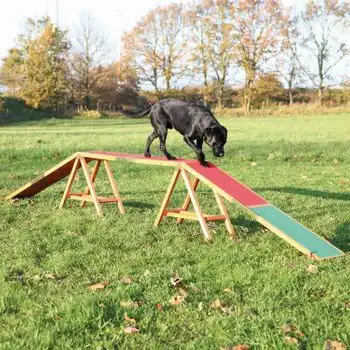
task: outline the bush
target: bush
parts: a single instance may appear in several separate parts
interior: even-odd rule
[[[99,111],[95,110],[91,110],[83,109],[82,110],[78,110],[78,112],[77,117],[83,119],[89,119],[93,120],[94,119],[98,119],[102,117],[102,115]]]

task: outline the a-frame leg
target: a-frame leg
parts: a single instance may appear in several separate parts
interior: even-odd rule
[[[182,209],[183,211],[187,211],[191,202],[191,198],[189,194],[187,194],[183,204]],[[196,177],[194,177],[194,179],[192,183],[192,188],[194,192],[196,191],[200,180]],[[182,223],[184,220],[184,218],[178,218],[177,221],[177,223]]]
[[[114,196],[114,197],[118,199],[117,203],[119,210],[121,214],[124,214],[125,212],[121,199],[119,191],[115,180],[109,163],[107,160],[104,160],[104,164],[107,175],[111,185]]]
[[[235,231],[233,227],[223,200],[217,192],[213,191],[217,203],[220,210],[220,213],[225,216],[225,223],[228,233],[229,231],[230,238],[234,238],[236,235]]]
[[[78,156],[75,160],[70,174],[68,180],[64,193],[61,200],[59,208],[62,209],[67,199],[75,177],[78,169],[79,160]]]
[[[97,213],[101,216],[103,215],[101,206],[96,193],[94,185],[90,176],[87,164],[85,159],[82,157],[80,160],[81,166],[85,176],[89,189],[91,196],[93,204],[94,203]]]
[[[173,174],[173,176],[161,205],[159,212],[156,219],[154,223],[154,226],[158,226],[162,220],[163,219],[166,208],[170,200],[170,198],[173,192],[179,177],[181,171],[180,169],[176,169]]]
[[[192,202],[193,207],[203,232],[205,240],[209,241],[211,238],[207,224],[205,220],[199,204],[198,200],[192,187],[189,179],[188,174],[185,169],[181,169],[181,174],[185,183],[189,196]]]
[[[92,183],[95,183],[95,180],[100,167],[101,161],[102,160],[97,160],[93,169],[92,176],[91,174],[91,179]],[[85,195],[89,195],[90,193],[90,191],[89,186],[87,186],[84,192]],[[83,200],[81,203],[81,207],[85,207],[85,206],[87,202]]]

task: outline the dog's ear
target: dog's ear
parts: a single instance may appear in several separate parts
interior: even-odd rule
[[[224,134],[226,140],[227,136],[227,129],[223,126],[222,125],[222,130]]]

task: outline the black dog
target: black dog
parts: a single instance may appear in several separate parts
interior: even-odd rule
[[[203,141],[211,147],[215,156],[220,157],[224,156],[224,148],[227,138],[227,129],[221,125],[219,123],[207,107],[193,103],[189,103],[174,99],[164,99],[149,107],[145,110],[137,113],[128,111],[122,109],[121,112],[129,117],[143,117],[150,113],[151,123],[154,129],[147,139],[144,155],[151,158],[150,147],[153,141],[159,137],[160,141],[160,149],[169,160],[177,159],[169,154],[166,147],[166,141],[168,130],[174,128],[182,135],[185,142],[194,150],[201,165],[207,167],[208,165],[205,160],[205,156],[202,150]]]

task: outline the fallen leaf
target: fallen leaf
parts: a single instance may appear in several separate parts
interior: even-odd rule
[[[232,289],[230,288],[225,288],[223,291],[227,293],[231,293],[232,291]]]
[[[133,318],[128,317],[127,313],[125,313],[124,316],[124,320],[129,323],[134,324],[136,324],[136,320]]]
[[[290,336],[286,336],[285,338],[285,342],[290,345],[298,345],[299,342],[298,339]]]
[[[307,269],[308,272],[311,273],[317,273],[318,271],[318,267],[314,265],[310,264]]]
[[[283,333],[288,334],[286,333],[290,333],[292,332],[293,326],[289,324],[284,324],[284,326],[283,324],[281,328],[283,332]]]
[[[151,272],[148,270],[146,270],[143,275],[146,277],[151,275]]]
[[[127,300],[129,301],[120,301],[120,303],[121,307],[128,308],[138,308],[139,304],[138,303],[131,300]]]
[[[180,305],[184,300],[186,296],[187,295],[177,295],[168,301],[172,305]]]
[[[182,282],[182,278],[179,277],[178,273],[174,273],[176,274],[172,277],[171,277],[170,281],[172,285],[172,286],[176,287],[180,285]]]
[[[45,274],[44,277],[48,279],[53,279],[54,280],[58,278],[57,274]]]
[[[163,305],[159,303],[155,305],[157,306],[156,307],[159,312],[163,311]]]
[[[124,328],[124,332],[128,334],[132,334],[139,333],[139,329],[136,328],[131,326],[128,326]]]
[[[228,315],[232,315],[234,313],[231,307],[222,307],[221,310],[223,313],[224,314]]]
[[[338,341],[332,340],[327,340],[325,343],[325,350],[346,350],[346,346],[342,343]]]
[[[249,350],[249,346],[245,344],[238,344],[234,346],[233,345],[232,350]]]
[[[257,166],[257,163],[255,162],[253,162],[249,165],[253,166]]]
[[[344,304],[345,306],[345,308],[350,309],[350,301],[349,301]]]
[[[198,305],[198,311],[202,311],[203,309],[203,302],[200,302]]]
[[[133,283],[133,279],[132,281],[131,277],[127,276],[123,276],[120,280],[123,284],[125,284],[129,285]]]
[[[210,305],[210,308],[216,308],[214,309],[222,308],[222,305],[220,300],[218,299],[214,300]]]
[[[108,281],[104,281],[99,283],[98,283],[90,285],[89,287],[88,285],[88,289],[92,291],[102,290],[103,289],[110,284],[109,283]]]

